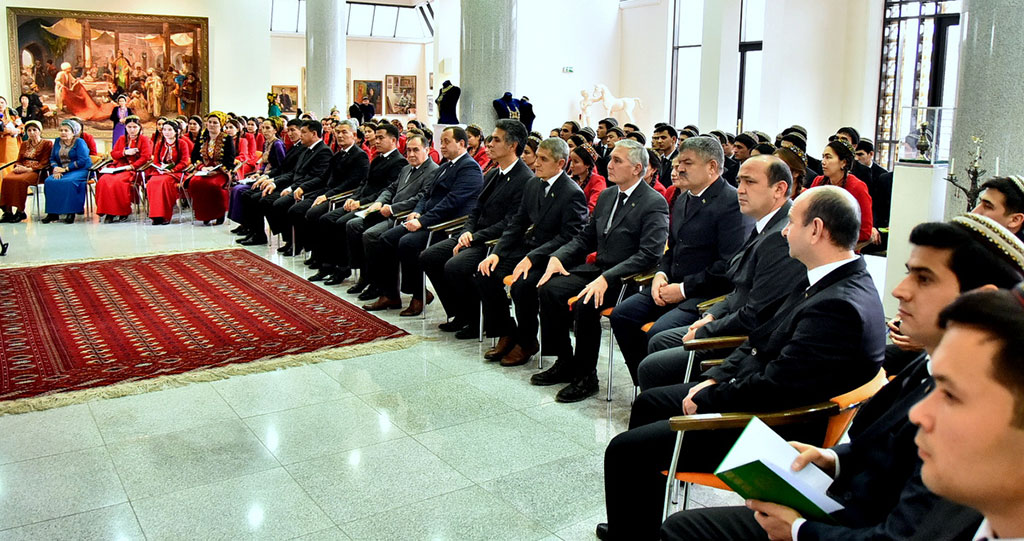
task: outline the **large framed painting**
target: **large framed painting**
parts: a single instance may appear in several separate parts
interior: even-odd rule
[[[383,85],[381,81],[357,80],[353,80],[353,95],[355,98],[355,102],[361,104],[364,97],[369,99],[370,104],[374,106],[374,114],[377,115],[383,114],[382,103],[383,105],[382,92]]]
[[[208,112],[209,87],[208,64],[208,18],[7,7],[12,94],[17,97],[23,94],[36,95],[45,108],[48,127],[72,116],[83,119],[92,130],[112,130],[111,114],[118,96],[125,95],[128,107],[149,127],[155,126],[155,121],[159,116],[200,115]]]
[[[272,85],[271,92],[277,95],[278,100],[282,113],[296,113],[299,107],[299,87],[292,85]]]
[[[416,111],[416,76],[411,76],[386,75],[386,95],[387,114],[415,115]]]

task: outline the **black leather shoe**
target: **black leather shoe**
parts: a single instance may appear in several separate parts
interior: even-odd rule
[[[292,243],[288,242],[287,243],[278,248],[276,252],[287,255],[291,255],[293,248]]]
[[[578,402],[597,394],[599,389],[598,378],[594,372],[589,375],[575,379],[572,383],[560,390],[556,395],[556,401],[566,403]]]
[[[119,222],[119,223],[128,221],[129,217],[130,216],[127,215],[123,216],[119,216],[116,221]]]
[[[308,276],[308,281],[313,282],[323,281],[332,275],[328,272],[320,271],[315,274],[309,277]],[[324,285],[330,285],[329,283]]]
[[[229,231],[233,234],[249,236],[250,233],[247,227],[243,225],[241,225]]]
[[[73,224],[75,220],[75,214],[69,214],[65,216],[65,218],[61,221],[66,224]]]
[[[439,329],[444,332],[457,332],[466,327],[466,323],[456,318],[452,320],[438,325]]]
[[[114,218],[116,218],[112,215],[105,215],[103,222],[105,224],[109,224],[114,222]]]
[[[346,293],[351,294],[358,294],[363,292],[369,284],[369,283],[361,279],[346,291]]]
[[[375,286],[371,286],[358,295],[358,300],[371,300],[377,298],[381,295],[381,290]]]
[[[237,242],[244,246],[267,245],[268,241],[266,237],[258,238],[260,237],[248,237]]]
[[[599,523],[596,528],[595,533],[596,537],[602,541],[606,541],[610,540],[608,527],[608,523]]]
[[[303,262],[303,264],[310,268],[315,269],[319,269],[324,265],[320,261],[312,257],[311,257]]]
[[[479,328],[474,325],[468,325],[455,333],[455,338],[461,340],[471,339],[475,339],[479,338]]]
[[[346,280],[351,275],[351,271],[347,269],[341,269],[333,272],[330,279],[326,280],[324,285],[336,285],[340,284]]]
[[[530,383],[539,386],[547,386],[564,383],[570,383],[574,379],[572,371],[568,369],[566,362],[561,361],[557,361],[554,365],[546,371],[535,374],[531,376]]]
[[[53,222],[59,220],[59,215],[50,213],[52,214],[48,214],[40,221],[45,224]]]

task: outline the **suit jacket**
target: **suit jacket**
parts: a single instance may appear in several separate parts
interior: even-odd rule
[[[309,182],[317,180],[327,172],[333,153],[327,145],[320,142],[313,147],[304,149],[297,159],[296,164],[289,178],[287,173],[274,182],[279,186],[283,186],[285,177],[288,177],[289,187],[294,190]]]
[[[299,156],[306,147],[300,143],[296,143],[286,150],[284,157],[279,168],[271,169],[272,176],[276,184],[284,185],[290,183],[292,174],[298,161]]]
[[[671,162],[679,154],[679,147],[677,146],[670,155],[666,157],[659,155],[662,161],[659,170],[659,181],[663,186],[668,187],[672,186],[671,177],[672,166]]]
[[[558,248],[565,245],[576,236],[583,227],[588,217],[587,203],[582,189],[567,175],[563,172],[554,180],[548,193],[544,194],[544,183],[539,177],[533,177],[527,180],[523,189],[523,195],[517,212],[503,232],[493,252],[503,258],[512,256],[525,251],[533,264],[540,264],[539,259],[547,257]]]
[[[788,296],[805,275],[806,268],[797,260],[790,257],[788,243],[781,233],[788,222],[788,213],[793,203],[787,200],[776,212],[761,232],[752,237],[738,254],[733,257],[726,275],[735,287],[725,300],[714,305],[708,311],[715,319],[697,330],[696,337],[703,338],[713,336],[746,335],[763,322],[762,315],[768,306],[778,303],[780,299]]]
[[[858,258],[832,271],[806,290],[798,286],[772,318],[754,330],[744,344],[726,358],[723,364],[706,372],[705,376],[718,382],[698,392],[693,398],[699,413],[738,411],[776,411],[821,402],[860,386],[875,376],[883,361],[885,344],[885,320],[879,296],[863,259]],[[805,287],[808,282],[804,279],[800,283]]]
[[[621,209],[612,216],[612,211],[618,200],[619,188],[615,186],[606,189],[600,195],[591,218],[583,230],[566,245],[556,250],[551,256],[558,258],[569,272],[582,273],[599,272],[612,285],[626,276],[650,270],[662,255],[668,234],[668,209],[666,200],[645,182],[640,181]],[[585,263],[586,256],[596,250],[597,254],[594,264]],[[611,226],[607,233],[603,232],[611,218]]]
[[[725,178],[728,183],[734,187],[738,187],[737,175],[740,164],[738,161],[731,157],[726,157],[722,169],[723,170],[722,177]]]
[[[755,222],[740,212],[736,190],[723,179],[719,178],[706,188],[699,198],[681,194],[673,207],[668,249],[661,258],[659,271],[664,273],[672,283],[682,282],[687,299],[706,299],[726,293],[733,287],[727,275],[731,259],[740,251]]]
[[[523,195],[523,188],[527,180],[532,178],[533,174],[529,167],[521,160],[517,160],[507,176],[503,176],[499,168],[495,167],[485,175],[483,189],[462,231],[473,233],[473,245],[479,245],[500,237],[518,211]]]
[[[868,186],[872,200],[873,226],[877,228],[884,228],[889,226],[891,205],[893,173],[883,169],[881,173]]]
[[[471,213],[483,186],[483,177],[480,167],[472,157],[467,154],[459,157],[454,163],[449,162],[438,167],[427,195],[418,202],[414,212],[420,214],[419,221],[425,228]]]
[[[369,166],[369,161],[367,156],[358,145],[353,145],[348,152],[339,151],[332,156],[328,168],[323,175],[307,182],[302,185],[304,194],[322,194],[330,197],[357,188],[367,177]]]
[[[368,174],[365,180],[356,190],[352,198],[361,202],[366,202],[375,200],[383,190],[396,180],[400,172],[408,163],[396,148],[388,155],[379,154],[370,162]]]
[[[398,213],[413,209],[429,188],[429,181],[433,178],[438,165],[429,159],[414,170],[410,163],[402,169],[396,179],[386,188],[381,192],[376,201],[391,206],[393,212]]]

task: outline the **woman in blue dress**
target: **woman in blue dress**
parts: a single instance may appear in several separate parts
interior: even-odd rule
[[[126,131],[125,126],[125,119],[134,114],[132,110],[127,107],[127,98],[123,93],[115,98],[117,106],[112,109],[109,119],[113,122],[113,130],[111,144],[113,145],[117,143],[118,139],[124,135]]]
[[[82,130],[82,125],[71,119],[65,119],[60,126],[60,137],[55,140],[50,156],[51,174],[44,182],[46,210],[47,215],[41,222],[48,223],[58,220],[61,214],[65,215],[62,221],[69,224],[74,222],[76,214],[83,213],[86,194],[87,169],[92,165],[87,144],[79,136]]]

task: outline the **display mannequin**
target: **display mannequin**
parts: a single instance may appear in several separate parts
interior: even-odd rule
[[[505,92],[501,98],[493,100],[492,104],[498,119],[520,119],[520,104],[519,100],[513,98],[511,92]]]
[[[452,84],[450,80],[445,80],[443,84],[436,102],[438,106],[439,114],[438,122],[441,124],[459,124],[456,111],[457,103],[461,94],[461,89]]]
[[[532,131],[532,125],[536,117],[533,110],[533,106],[528,97],[524,95],[519,101],[520,119],[526,127],[528,131]]]

